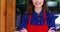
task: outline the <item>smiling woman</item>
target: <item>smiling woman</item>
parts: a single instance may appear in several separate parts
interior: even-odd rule
[[[56,31],[55,22],[55,18],[53,14],[46,11],[49,11],[47,10],[47,6],[46,3],[47,5],[47,0],[28,0],[27,7],[26,11],[22,14],[22,16],[20,26],[20,32],[55,32]],[[53,17],[53,18],[52,19],[52,17]],[[53,24],[52,25],[52,23],[53,23]]]

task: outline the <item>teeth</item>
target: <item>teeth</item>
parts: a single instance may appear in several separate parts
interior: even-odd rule
[[[37,5],[42,4],[40,3],[34,3]]]
[[[38,4],[40,3],[35,3]]]
[[[38,4],[40,3],[35,3]]]
[[[38,5],[40,3],[35,3]]]

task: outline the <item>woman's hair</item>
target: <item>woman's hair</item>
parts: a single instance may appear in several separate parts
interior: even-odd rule
[[[25,12],[25,13],[29,14],[32,13],[33,9],[34,11],[34,6],[32,2],[32,0],[27,0],[27,8]],[[43,10],[46,11],[47,11],[48,7],[47,9],[47,0],[44,0],[44,2],[42,6]]]

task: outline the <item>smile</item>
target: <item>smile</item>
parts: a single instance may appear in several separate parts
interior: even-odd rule
[[[42,4],[40,3],[34,3],[37,5]]]

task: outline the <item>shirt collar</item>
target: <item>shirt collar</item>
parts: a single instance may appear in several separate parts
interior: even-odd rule
[[[39,14],[39,15],[34,11],[33,10],[33,14],[32,12],[33,16],[37,17],[37,16],[41,16],[42,17],[44,13],[43,9]]]

